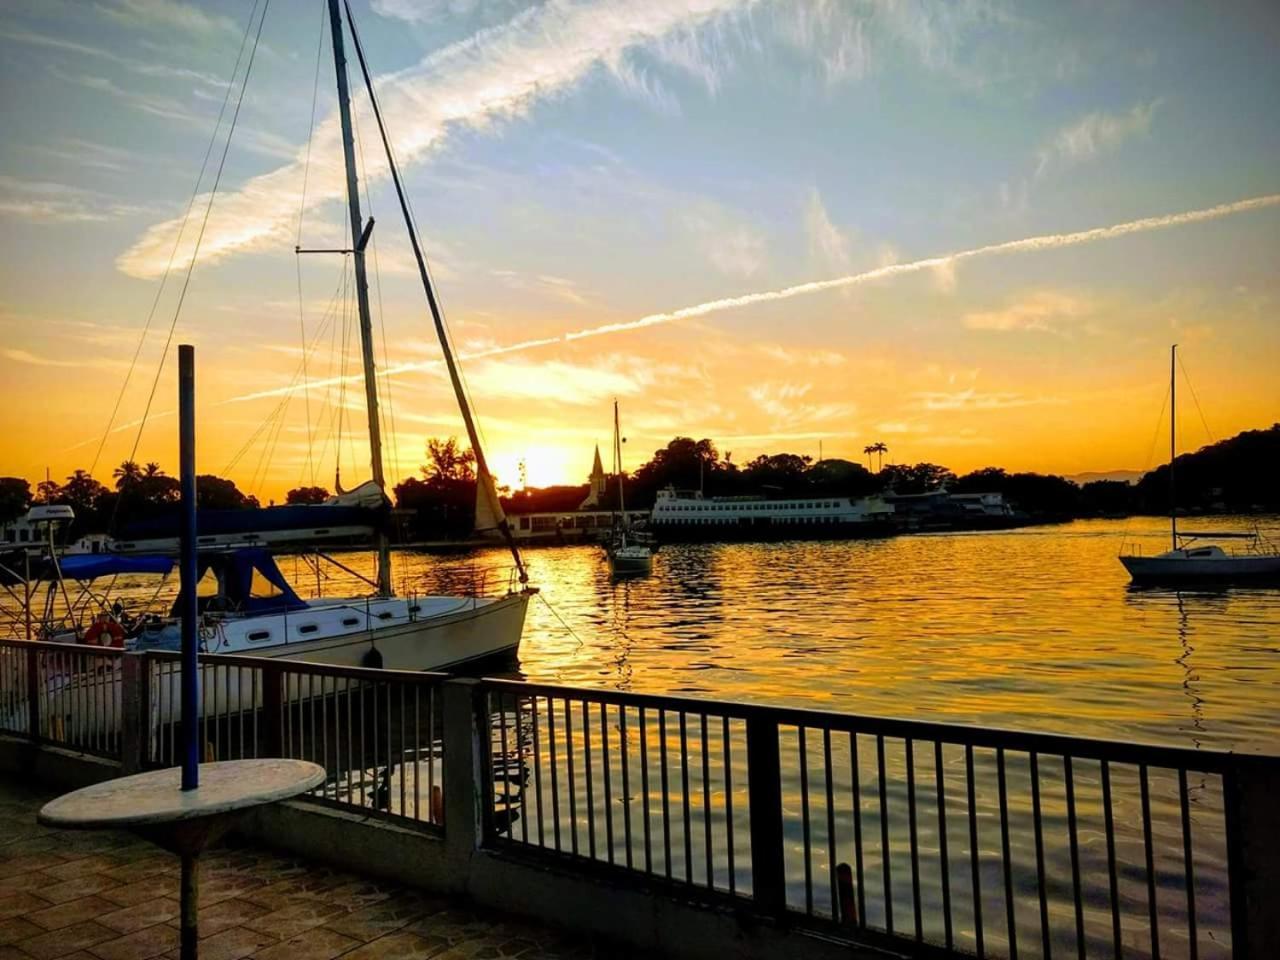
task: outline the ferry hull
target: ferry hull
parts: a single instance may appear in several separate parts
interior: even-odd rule
[[[653,523],[648,529],[660,543],[768,542],[805,540],[864,539],[888,537],[898,533],[898,526],[892,521],[843,522],[819,524],[791,523],[773,523],[766,519],[703,524]]]

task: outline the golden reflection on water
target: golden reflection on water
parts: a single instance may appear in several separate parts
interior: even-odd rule
[[[533,680],[789,704],[856,713],[920,718],[1249,751],[1280,751],[1280,590],[1239,588],[1189,592],[1132,588],[1116,556],[1126,535],[1151,551],[1165,548],[1167,522],[1143,517],[1126,521],[1090,521],[996,533],[907,536],[878,541],[672,546],[661,549],[650,577],[613,581],[597,547],[544,548],[526,551],[533,579],[547,600],[531,605],[516,674]],[[500,570],[510,561],[495,549],[460,558],[397,554],[397,582],[422,591],[461,586],[479,569]],[[1214,518],[1213,528],[1244,529],[1251,521]],[[1263,530],[1280,537],[1280,521],[1268,517]]]

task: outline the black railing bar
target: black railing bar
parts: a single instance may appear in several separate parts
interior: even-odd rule
[[[561,831],[559,801],[559,776],[558,771],[554,699],[548,695],[546,699],[547,705],[547,721],[548,751],[550,767],[550,775],[553,845],[557,851],[561,850]]]
[[[566,698],[564,702],[564,730],[565,734],[570,824],[570,839],[571,851],[575,856],[579,853],[578,838],[578,823],[576,801],[576,781],[574,760],[575,748],[573,733],[572,715],[573,711],[570,700]]]
[[[744,720],[756,714],[784,726],[824,728],[842,732],[942,742],[955,745],[1064,756],[1193,771],[1217,773],[1242,764],[1280,765],[1280,755],[1240,753],[1210,749],[1197,749],[1066,735],[1047,732],[1031,732],[953,723],[861,715],[775,705],[734,702],[711,699],[630,692],[485,678],[483,684],[594,701],[725,716]]]
[[[642,704],[638,709],[638,727],[640,735],[640,753],[644,850],[645,872],[652,875],[651,820],[651,809],[649,785],[649,767],[647,749],[648,738],[647,733],[646,709]]]
[[[923,924],[920,879],[914,754],[914,741],[909,739],[905,742],[907,769],[907,788],[909,823],[909,840],[911,864],[915,940],[919,941],[923,940]]]
[[[982,911],[981,880],[977,811],[976,806],[976,790],[973,745],[965,745],[965,754],[969,827],[970,839],[970,852],[974,921],[974,929],[977,955],[980,959],[985,956]]]
[[[629,771],[630,744],[627,734],[627,707],[618,707],[619,727],[619,751],[622,781],[623,805],[622,809],[625,852],[625,863],[628,868],[633,868],[631,817],[631,801]],[[609,768],[606,763],[606,817],[611,829],[611,789]],[[601,703],[601,712],[607,736],[607,705]],[[609,853],[610,862],[613,863],[613,851],[611,843]]]
[[[614,863],[614,852],[612,802],[611,767],[609,739],[608,731],[609,729],[607,705],[600,704],[602,741],[602,754],[604,774],[605,822],[606,827],[607,859],[609,863]],[[626,773],[627,751],[624,740],[620,745],[620,757],[623,765],[624,795],[626,792]],[[627,864],[631,864],[629,821],[625,829],[627,840]],[[584,713],[589,706],[584,700]],[[629,816],[629,811],[624,809],[624,815]]]
[[[711,805],[710,764],[708,745],[708,719],[706,714],[702,714],[700,720],[702,774],[704,827],[705,835],[705,859],[707,887],[714,888],[714,867]]]
[[[585,798],[587,814],[587,825],[589,857],[594,860],[596,856],[594,793],[593,787],[594,773],[591,746],[591,724],[589,704],[583,701],[581,705],[582,711],[582,731],[584,747],[584,765],[586,777],[585,788]],[[606,844],[612,845],[611,830],[606,830]]]
[[[936,741],[934,745],[935,765],[935,782],[938,810],[939,862],[940,869],[945,946],[949,952],[953,947],[953,930],[952,925],[946,808],[945,777],[943,758],[943,745]],[[1045,960],[1049,960],[1046,952]]]
[[[1017,960],[1017,937],[1009,826],[1006,759],[1004,749],[997,749],[997,769],[1003,879],[1005,893],[1007,934],[1010,960]]]
[[[808,773],[807,740],[805,727],[801,727],[797,729],[798,741],[798,753],[800,784],[803,862],[805,897],[805,914],[813,915],[812,855]]]
[[[689,778],[688,761],[687,714],[682,710],[679,714],[680,758],[682,789],[684,857],[685,867],[685,881],[691,883],[693,874],[692,861],[691,814],[690,782]]]
[[[1047,895],[1047,882],[1045,868],[1038,755],[1034,752],[1029,755],[1033,822],[1037,877],[1037,885],[1039,901],[1043,960],[1051,960],[1051,942]]]
[[[661,805],[662,811],[664,863],[664,872],[667,879],[672,878],[671,853],[670,818],[670,798],[666,732],[665,709],[659,709],[659,746],[660,778],[662,793]]]
[[[725,792],[725,818],[728,884],[728,889],[731,894],[736,893],[736,879],[734,841],[733,788],[730,740],[730,721],[728,717],[722,717],[722,750]]]
[[[885,736],[876,736],[877,752],[879,803],[879,812],[881,832],[881,849],[884,892],[885,928],[889,934],[894,934],[893,901],[893,894],[891,872],[891,853],[889,831],[889,818],[887,798],[887,784],[885,746]]]
[[[837,847],[834,802],[834,775],[832,759],[831,732],[829,729],[822,730],[826,812],[827,816],[827,846],[829,890],[832,919],[840,920],[838,881],[837,876]]]
[[[1079,960],[1085,960],[1086,952],[1086,944],[1084,930],[1083,900],[1081,883],[1077,817],[1075,800],[1073,758],[1069,756],[1063,758],[1067,821],[1072,878],[1072,885],[1076,927],[1077,953]]]
[[[1190,807],[1186,771],[1179,771],[1178,778],[1184,850],[1184,882],[1187,896],[1188,942],[1190,960],[1198,960],[1197,927],[1193,857],[1193,843],[1191,827]]]
[[[1157,887],[1155,873],[1153,841],[1153,832],[1150,811],[1148,768],[1144,765],[1139,768],[1140,794],[1148,897],[1151,951],[1151,960],[1160,960],[1160,946],[1159,941]]]
[[[540,711],[538,697],[535,695],[530,698],[531,708],[531,721],[534,756],[534,773],[538,847],[545,847],[545,836],[542,781],[541,742],[539,719]]]
[[[854,844],[857,894],[858,926],[866,928],[866,911],[864,881],[864,867],[861,820],[860,768],[857,733],[850,733],[850,742],[853,810]]]

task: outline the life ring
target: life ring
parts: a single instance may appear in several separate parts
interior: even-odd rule
[[[93,645],[108,646],[117,648],[124,647],[125,631],[119,623],[105,614],[100,614],[93,622],[86,631],[83,640],[86,645]],[[103,634],[109,634],[110,640],[105,643],[103,639]]]

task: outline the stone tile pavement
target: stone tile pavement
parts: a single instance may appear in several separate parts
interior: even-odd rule
[[[251,847],[231,845],[217,848],[204,855],[200,883],[201,960],[326,960],[340,956],[346,960],[506,960],[578,960],[618,956],[618,952],[503,916],[471,911],[451,901]],[[178,957],[178,859],[126,833],[56,831],[35,823],[36,810],[54,794],[0,779],[0,960],[137,960]]]

